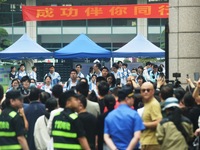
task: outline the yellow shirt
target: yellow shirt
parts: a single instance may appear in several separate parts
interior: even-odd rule
[[[162,119],[161,108],[159,103],[154,97],[153,99],[149,101],[151,102],[145,103],[144,107],[144,111],[142,117],[143,122],[152,122],[158,119]],[[156,129],[146,129],[142,132],[141,137],[141,141],[140,139],[141,145],[158,145],[157,139],[156,136]]]

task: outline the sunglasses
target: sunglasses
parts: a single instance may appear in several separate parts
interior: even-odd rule
[[[141,89],[141,91],[142,93],[147,92],[149,93],[151,90],[152,89]]]

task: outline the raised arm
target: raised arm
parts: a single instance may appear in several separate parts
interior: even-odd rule
[[[190,78],[187,78],[186,80],[188,84],[189,84],[192,89],[196,87],[195,86]]]
[[[200,88],[200,78],[199,81],[198,80],[197,85],[193,93],[193,98],[196,100],[200,100],[199,92]]]

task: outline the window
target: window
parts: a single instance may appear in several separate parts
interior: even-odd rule
[[[59,26],[60,28],[61,25],[61,21],[38,21],[37,24],[38,26],[42,26],[46,27],[51,26],[49,27],[56,26],[54,27]]]
[[[164,3],[169,2],[169,0],[147,0],[147,3]]]
[[[97,43],[98,45],[108,50],[112,49],[111,48],[111,43]]]
[[[16,26],[25,26],[25,22],[23,21],[22,14],[21,13],[17,13],[17,12],[13,14],[13,25]]]
[[[41,46],[51,51],[53,51],[57,50],[61,48],[61,43],[42,43]]]
[[[148,19],[148,26],[161,26],[159,25],[163,26],[167,23],[168,19]]]
[[[0,12],[17,12],[21,11],[23,3],[24,4],[26,4],[26,0],[16,0],[18,1],[14,0],[10,0],[8,1],[4,2],[6,3],[1,3],[0,6]]]
[[[111,26],[111,19],[101,19],[99,20],[88,20],[88,26]]]
[[[113,19],[113,26],[130,26],[128,27],[132,26],[136,27],[137,25],[137,19]]]
[[[63,22],[63,26],[74,26],[72,27],[77,26],[86,26],[86,20],[64,20]]]
[[[0,26],[12,26],[12,13],[0,13],[0,19],[1,17]]]
[[[120,48],[126,44],[127,43],[113,43],[113,51],[114,51]]]

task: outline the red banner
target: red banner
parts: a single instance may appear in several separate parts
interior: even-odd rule
[[[26,21],[39,21],[60,20],[77,20],[94,19],[98,19],[119,18],[168,18],[169,12],[169,7],[168,3],[160,3],[162,4],[158,4],[126,5],[109,5],[87,6],[23,6],[22,8],[23,16],[23,20]]]

